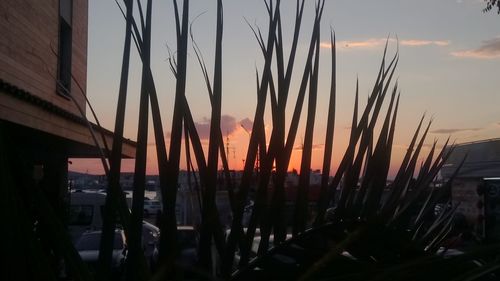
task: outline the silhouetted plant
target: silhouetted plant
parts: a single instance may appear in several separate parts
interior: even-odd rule
[[[223,15],[222,0],[217,0],[217,9],[214,72],[212,82],[200,49],[191,32],[191,41],[206,84],[211,105],[210,134],[207,160],[186,99],[189,0],[183,1],[181,18],[177,1],[173,0],[177,43],[176,58],[168,60],[176,81],[176,92],[168,159],[153,76],[149,64],[150,0],[145,16],[139,1],[140,29],[133,17],[126,15],[128,30],[132,35],[143,63],[143,81],[139,127],[147,130],[147,100],[151,103],[157,149],[161,191],[165,211],[161,219],[162,234],[160,247],[161,269],[154,278],[175,274],[176,240],[175,203],[183,127],[188,168],[192,170],[191,152],[192,148],[199,175],[201,221],[198,268],[210,275],[229,278],[234,269],[234,256],[238,249],[240,256],[240,266],[245,266],[248,262],[256,230],[260,225],[261,239],[258,254],[262,259],[273,251],[268,252],[271,233],[274,232],[274,244],[278,245],[285,241],[287,230],[284,220],[285,196],[285,180],[307,90],[309,90],[306,128],[292,232],[295,240],[308,236],[307,216],[309,175],[315,118],[319,64],[320,24],[325,1],[316,1],[314,22],[308,52],[288,133],[285,127],[285,115],[305,1],[297,1],[294,31],[289,58],[285,68],[283,35],[279,0],[265,2],[269,19],[267,38],[263,37],[261,30],[251,27],[264,58],[261,76],[257,70],[257,104],[242,178],[236,191],[229,173],[220,127],[222,91],[222,45]],[[336,88],[336,69],[335,40],[332,32],[331,40],[332,60],[330,99],[321,188],[314,225],[316,229],[333,228],[333,235],[329,239],[333,246],[323,248],[323,254],[310,259],[308,265],[302,272],[304,279],[321,274],[324,267],[337,259],[347,248],[361,260],[377,255],[379,259],[396,262],[395,256],[382,251],[378,255],[372,251],[363,252],[360,245],[367,245],[361,238],[373,244],[374,239],[365,239],[371,236],[386,241],[382,234],[392,238],[398,233],[411,233],[393,243],[391,250],[405,252],[409,247],[420,252],[433,252],[450,231],[454,209],[447,210],[431,223],[423,219],[435,203],[443,197],[445,188],[437,190],[429,186],[452,150],[445,154],[443,150],[435,156],[436,142],[421,167],[417,178],[413,180],[417,161],[430,125],[418,140],[423,118],[420,122],[394,181],[386,187],[399,102],[397,83],[391,87],[399,56],[397,51],[387,66],[385,60],[387,45],[377,78],[367,103],[358,119],[358,84],[356,94],[349,144],[331,181],[328,180],[333,146]],[[225,239],[215,199],[220,153],[232,214],[231,233]],[[138,158],[136,162],[136,183],[132,216],[136,226],[141,219],[139,201],[143,200],[144,160],[146,139],[144,131],[138,138]],[[258,153],[261,159],[254,205],[247,230],[243,231],[243,212],[248,196]],[[269,94],[272,117],[272,130],[267,148],[263,118]],[[221,272],[211,272],[213,265],[212,242],[214,242]],[[378,118],[388,92],[392,93],[385,118]],[[379,119],[383,120],[381,131],[376,136],[375,127]],[[129,259],[129,275],[137,261],[133,257]],[[423,200],[425,204],[413,215],[415,204]],[[335,205],[335,211],[327,213],[332,216],[325,221],[327,208]],[[276,63],[276,78],[272,73],[273,59]],[[131,235],[136,239],[139,232],[136,227]],[[381,199],[386,189],[389,194],[386,200]],[[275,164],[276,175],[270,178]],[[274,189],[269,190],[271,179]],[[337,201],[335,194],[338,189],[339,195]]]
[[[451,231],[456,206],[448,208],[431,220],[427,219],[437,202],[443,200],[457,172],[441,187],[433,186],[432,182],[454,148],[437,150],[436,141],[419,169],[417,165],[431,122],[421,132],[424,116],[420,121],[394,180],[387,184],[400,97],[398,84],[392,81],[399,59],[399,50],[386,62],[387,41],[377,77],[364,108],[359,108],[357,82],[349,142],[338,167],[330,181],[330,171],[335,123],[336,85],[336,53],[335,34],[331,31],[331,75],[324,157],[319,200],[316,204],[316,217],[308,217],[310,172],[317,98],[319,94],[320,29],[325,0],[316,0],[311,35],[298,89],[291,88],[305,0],[297,0],[292,42],[289,57],[285,59],[280,0],[264,1],[268,17],[267,36],[258,28],[250,26],[264,59],[262,70],[256,70],[257,103],[241,181],[237,184],[231,177],[220,126],[222,110],[223,0],[216,1],[215,46],[212,80],[207,66],[191,31],[191,42],[206,85],[211,107],[210,134],[207,155],[204,150],[185,94],[188,81],[187,63],[189,46],[189,0],[173,1],[177,45],[176,56],[168,61],[175,79],[175,97],[168,154],[157,91],[151,66],[152,0],[147,0],[145,13],[140,0],[135,11],[132,0],[124,0],[125,10],[117,1],[125,20],[125,40],[113,144],[107,163],[103,155],[102,160],[108,179],[108,189],[104,213],[97,280],[110,280],[113,236],[118,216],[128,241],[129,249],[126,264],[126,279],[131,280],[158,280],[180,278],[186,269],[178,265],[177,224],[175,211],[183,136],[189,176],[196,168],[199,176],[194,178],[199,194],[200,223],[199,262],[188,269],[201,279],[221,278],[248,279],[415,280],[424,279],[489,280],[500,268],[496,254],[498,247],[480,248],[463,255],[447,259],[434,253]],[[148,126],[151,109],[156,146],[163,212],[160,218],[161,231],[158,269],[152,274],[146,266],[141,246]],[[132,210],[128,210],[119,180],[132,39],[142,62],[142,74]],[[59,243],[66,262],[76,280],[93,280],[92,276],[82,262],[59,221],[41,193],[34,191],[33,196],[39,207],[40,216]],[[291,232],[285,220],[285,182],[306,95],[308,99],[306,125],[297,194]],[[232,212],[231,231],[226,238],[216,201],[218,165],[222,162],[224,181]],[[242,223],[253,178],[257,178],[255,201],[246,231]],[[7,186],[3,203],[19,196],[13,188],[12,178],[1,176],[2,186]],[[285,126],[288,96],[294,89],[297,93],[289,128]],[[272,118],[272,133],[267,137],[264,128],[264,114],[268,103]],[[34,236],[27,236],[35,258],[43,259],[43,253]],[[260,243],[256,259],[250,261],[252,244],[255,239],[257,228],[260,228]],[[54,273],[40,265],[41,279],[48,280],[56,278]],[[3,174],[10,172],[4,154],[0,152],[0,167]],[[29,233],[26,222],[18,229],[19,233]],[[11,200],[7,206],[17,211],[16,200]],[[254,170],[257,157],[260,161],[259,170]],[[18,217],[24,222],[26,216],[21,212]],[[474,264],[478,257],[484,258],[483,262]],[[271,234],[275,247],[270,250]],[[294,238],[285,240],[290,231]],[[235,253],[241,257],[236,265]]]

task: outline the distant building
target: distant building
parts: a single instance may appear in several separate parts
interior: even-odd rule
[[[465,157],[465,161],[457,176],[459,178],[481,178],[500,177],[500,138],[498,139],[494,139],[465,143],[456,145],[455,149],[441,170],[441,176],[444,178],[449,178],[464,158]]]
[[[68,183],[68,158],[90,157],[95,158],[99,156],[87,122],[84,117],[86,108],[87,50],[88,1],[84,0],[39,1],[35,0],[1,0],[0,5],[0,132],[2,139],[1,154],[8,154],[10,167],[14,180],[31,186],[37,180],[56,211],[62,212],[63,197],[67,195]],[[124,157],[135,157],[135,143],[127,140],[124,144],[123,151]],[[113,133],[106,130],[99,130],[96,125],[91,124],[101,142],[100,132],[104,134],[107,143],[111,148]]]
[[[455,172],[464,158],[465,160],[462,167],[457,173],[456,177],[453,181],[451,187],[451,192],[452,202],[454,206],[458,205],[457,212],[463,214],[468,223],[474,227],[476,233],[481,237],[500,239],[500,229],[500,138],[460,144],[456,146],[449,158],[444,165],[440,172],[441,177],[445,180],[449,179]]]

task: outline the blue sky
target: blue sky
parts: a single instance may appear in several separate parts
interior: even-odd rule
[[[322,23],[322,45],[315,143],[320,145],[324,142],[330,71],[329,67],[330,53],[328,46],[330,25],[336,31],[338,46],[338,107],[336,127],[336,139],[339,149],[345,141],[352,112],[356,77],[360,78],[360,93],[362,102],[371,89],[382,54],[385,38],[390,35],[390,54],[394,53],[399,38],[400,60],[397,74],[402,95],[395,146],[395,161],[402,154],[421,115],[425,112],[435,119],[427,142],[437,138],[444,141],[450,134],[458,143],[491,138],[500,137],[500,92],[498,75],[500,71],[500,17],[496,12],[482,13],[484,2],[480,0],[398,1],[389,0],[369,1],[327,0]],[[256,102],[255,83],[255,68],[262,69],[262,58],[256,42],[245,20],[266,30],[267,21],[264,3],[260,0],[225,0],[224,4],[223,79],[223,114],[227,114],[229,142],[234,151],[231,161],[236,168],[240,165],[249,137],[239,126],[240,121],[253,116]],[[88,78],[87,94],[105,127],[113,128],[124,36],[124,20],[114,1],[89,0]],[[172,1],[153,1],[153,19],[152,66],[160,95],[165,131],[169,131],[175,82],[168,66],[169,49],[175,53],[174,23]],[[216,0],[191,0],[190,20],[194,19],[192,31],[210,69],[213,60]],[[191,48],[188,60],[188,79],[187,94],[195,120],[202,126],[210,115],[208,96],[193,52]],[[129,91],[126,136],[135,140],[138,108],[140,71],[138,57],[134,53]],[[313,16],[313,1],[307,0],[297,58],[297,77],[306,53]],[[282,4],[285,41],[290,42],[296,1],[284,0]],[[320,151],[313,155],[313,165],[319,166],[322,160]],[[154,174],[155,156],[150,154],[151,170]],[[341,149],[334,151],[334,158],[339,159]],[[297,89],[296,78],[291,89]],[[300,143],[300,133],[296,143]],[[289,100],[294,101],[293,93]],[[266,122],[270,123],[270,115]]]

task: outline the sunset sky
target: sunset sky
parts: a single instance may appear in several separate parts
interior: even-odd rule
[[[356,77],[360,78],[360,100],[363,105],[375,79],[386,38],[390,35],[390,56],[394,53],[399,38],[400,60],[397,75],[402,95],[393,154],[393,169],[398,163],[422,114],[434,119],[427,144],[438,138],[442,142],[449,136],[458,143],[500,137],[500,16],[496,12],[482,13],[485,3],[480,0],[423,0],[419,1],[399,0],[361,1],[343,0],[327,0],[322,22],[322,34],[319,91],[314,140],[313,169],[321,168],[330,82],[330,59],[329,30],[332,25],[337,35],[337,78],[338,90],[333,172],[346,146],[353,106]],[[223,120],[222,129],[225,141],[229,143],[229,163],[232,169],[241,169],[250,137],[241,124],[250,130],[256,103],[255,67],[261,72],[263,65],[262,56],[252,33],[245,20],[266,30],[267,25],[266,10],[262,0],[224,0],[223,76]],[[113,129],[118,91],[125,26],[124,20],[114,1],[89,0],[88,65],[87,94],[104,127]],[[153,1],[152,66],[159,95],[165,132],[170,132],[175,82],[167,61],[170,52],[175,53],[176,42],[172,1]],[[194,37],[201,49],[211,74],[213,61],[215,30],[215,0],[192,0],[190,14]],[[208,138],[210,112],[208,96],[194,51],[189,47],[187,96],[201,135]],[[125,133],[127,138],[136,140],[141,69],[135,49],[133,49]],[[297,55],[295,73],[288,108],[292,109],[295,102],[301,70],[307,51],[312,26],[314,1],[307,0]],[[283,0],[284,42],[291,42],[296,1]],[[73,160],[69,170],[93,173],[103,173],[98,160]],[[306,109],[305,109],[290,167],[299,169],[301,139],[303,135]],[[157,173],[156,156],[154,152],[154,141],[151,130],[147,169],[151,175]],[[269,136],[271,128],[270,113],[266,112],[266,129]],[[133,171],[133,161],[124,161],[124,171]],[[291,115],[290,109],[287,114],[288,123]]]

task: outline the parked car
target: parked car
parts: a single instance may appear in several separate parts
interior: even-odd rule
[[[90,231],[82,234],[75,245],[76,250],[78,251],[83,261],[88,264],[91,271],[95,272],[97,268],[101,236],[102,232],[100,231]],[[127,244],[123,230],[117,229],[115,233],[114,243],[112,257],[112,268],[113,276],[118,279],[122,274],[127,253]]]
[[[106,194],[95,192],[90,192],[76,191],[71,193],[68,224],[71,237],[74,243],[78,240],[83,233],[87,231],[92,231],[99,230],[102,226],[102,212],[105,204]]]
[[[161,207],[161,203],[157,200],[153,200],[148,199],[144,200],[144,215],[145,217],[149,217],[151,215],[156,215],[162,209]]]
[[[104,193],[93,191],[73,191],[70,196],[69,217],[68,225],[70,234],[73,242],[76,242],[83,233],[87,231],[96,231],[101,229],[103,222],[102,218],[103,218],[104,207],[106,200],[106,194]],[[131,207],[131,198],[126,198],[128,207]]]
[[[68,227],[73,243],[76,243],[80,237],[84,232],[101,230],[103,222],[102,219],[106,198],[106,194],[99,192],[76,191],[71,193],[70,202]],[[147,222],[143,221],[144,235],[144,239],[146,243],[150,242],[152,239],[157,240],[154,236],[159,237],[159,229],[155,226]],[[130,198],[127,198],[127,203],[130,207],[131,203]],[[148,231],[154,233],[154,235],[146,235]]]

